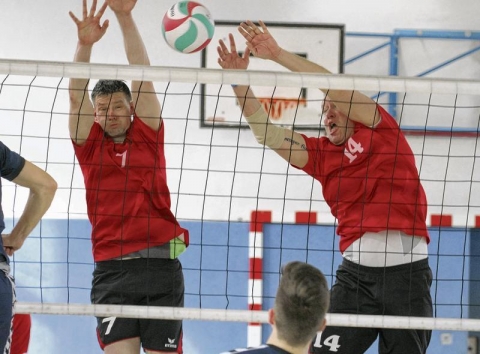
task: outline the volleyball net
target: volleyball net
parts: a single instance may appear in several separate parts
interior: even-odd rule
[[[309,176],[292,168],[274,153],[257,144],[246,125],[231,89],[231,84],[251,85],[276,123],[317,136],[324,134],[321,116],[323,97],[317,88],[358,90],[370,95],[392,113],[405,133],[414,153],[421,180],[428,199],[428,223],[432,240],[429,246],[430,262],[434,275],[432,290],[435,318],[341,315],[328,315],[329,325],[468,331],[480,331],[480,290],[477,284],[480,265],[476,255],[480,248],[478,230],[480,226],[480,171],[477,165],[480,100],[480,81],[302,74],[297,73],[223,70],[0,60],[0,113],[2,120],[0,140],[48,172],[57,180],[59,189],[49,212],[13,259],[13,272],[17,282],[18,311],[28,313],[177,319],[246,322],[252,334],[259,323],[267,322],[266,310],[272,306],[282,264],[292,260],[306,261],[320,268],[332,285],[337,266],[341,261],[335,229],[336,222],[323,198],[320,185]],[[172,210],[182,225],[190,231],[191,243],[182,257],[186,282],[185,308],[167,308],[90,305],[89,300],[93,262],[91,254],[90,225],[87,220],[83,179],[68,133],[68,81],[70,77],[91,78],[91,90],[96,79],[153,80],[162,106],[164,123],[168,182],[172,200]],[[3,187],[3,207],[9,229],[20,214],[28,193],[6,181]]]

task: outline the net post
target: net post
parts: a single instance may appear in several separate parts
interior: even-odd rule
[[[249,231],[249,274],[248,299],[248,306],[249,310],[258,311],[262,311],[263,285],[263,227],[264,223],[271,223],[272,219],[272,211],[260,211],[256,210],[251,212],[250,226]],[[249,323],[247,331],[247,346],[252,347],[261,345],[262,341],[262,328],[260,323]]]

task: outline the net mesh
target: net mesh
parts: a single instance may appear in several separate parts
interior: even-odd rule
[[[51,314],[98,315],[116,314],[121,317],[177,318],[219,321],[268,322],[264,311],[248,311],[251,302],[261,303],[264,310],[272,306],[281,265],[294,259],[306,261],[320,267],[332,284],[340,260],[335,233],[335,221],[323,199],[320,185],[307,175],[292,168],[272,152],[258,145],[242,119],[240,109],[236,106],[230,84],[247,84],[254,87],[297,88],[299,96],[288,101],[294,107],[307,107],[316,112],[308,118],[307,135],[322,135],[321,99],[309,100],[300,92],[319,88],[360,90],[374,97],[394,115],[404,131],[413,150],[422,182],[427,194],[431,242],[429,249],[431,266],[434,272],[432,291],[436,318],[393,318],[383,316],[328,315],[330,325],[472,331],[480,329],[476,275],[478,270],[476,233],[480,223],[480,171],[477,165],[480,97],[480,81],[468,80],[320,75],[279,72],[246,72],[200,69],[0,60],[0,113],[4,118],[0,139],[10,147],[49,172],[58,181],[59,189],[51,209],[13,261],[20,302],[18,308],[20,312]],[[93,263],[91,255],[90,226],[86,217],[85,194],[82,175],[74,156],[68,132],[68,77],[97,79],[154,80],[162,106],[162,115],[166,128],[165,140],[169,187],[172,198],[172,210],[183,226],[191,231],[191,245],[182,257],[186,281],[186,309],[89,305],[89,294]],[[263,254],[263,283],[260,289],[249,282],[249,256],[248,231],[253,211],[271,211],[272,217],[263,227],[264,244],[255,251]],[[7,220],[7,229],[13,225],[27,198],[26,192],[7,182],[3,188],[3,207]],[[299,221],[300,213],[307,213],[309,222]],[[206,84],[215,95],[202,95]],[[294,114],[292,120],[281,124],[296,127]],[[270,104],[285,106],[285,102],[273,100]],[[224,124],[226,116],[231,124]]]

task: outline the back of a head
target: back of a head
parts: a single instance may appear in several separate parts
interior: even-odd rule
[[[290,262],[283,267],[282,276],[277,292],[275,302],[275,324],[279,339],[283,340],[293,346],[299,346],[307,344],[312,340],[319,329],[323,321],[328,310],[330,297],[329,292],[328,285],[325,277],[320,270],[306,263],[300,262]]]
[[[115,93],[120,92],[124,93],[129,103],[132,99],[132,95],[129,88],[124,81],[118,80],[99,80],[92,91],[91,95],[91,99],[94,104],[95,102],[95,97],[100,96],[111,95]]]

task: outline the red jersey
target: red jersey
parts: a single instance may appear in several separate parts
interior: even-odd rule
[[[87,140],[83,145],[72,144],[84,177],[88,216],[92,226],[92,236],[93,255],[96,262],[110,259],[166,243],[184,233],[185,243],[188,247],[188,231],[180,227],[170,209],[171,203],[166,177],[166,167],[164,151],[164,123],[156,132],[135,116],[128,131],[124,143],[114,143],[112,139],[106,135],[98,123],[94,123]]]
[[[425,193],[420,181],[413,153],[397,123],[381,106],[377,106],[382,119],[374,129],[355,123],[354,133],[346,143],[338,146],[333,144],[325,137],[317,138],[304,136],[309,157],[306,165],[302,170],[321,182],[323,195],[333,214],[338,220],[337,233],[340,237],[340,250],[342,254],[348,246],[367,232],[377,232],[385,230],[398,230],[410,235],[423,236],[429,239],[426,223],[427,205]]]

